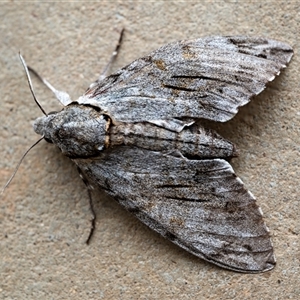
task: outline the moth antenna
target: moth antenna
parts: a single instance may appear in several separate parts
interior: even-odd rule
[[[48,81],[38,74],[39,73],[29,66],[28,65],[28,70],[34,74],[44,85],[52,91],[59,102],[64,106],[66,106],[72,102],[71,98],[70,98],[69,94],[63,91],[60,91],[54,88]]]
[[[5,190],[9,185],[15,176],[23,160],[30,150],[36,146],[40,141],[44,139],[44,135],[36,142],[27,150],[26,151],[21,158],[14,171],[10,178],[5,185],[1,191],[0,195],[2,195]]]
[[[34,92],[33,87],[30,76],[28,69],[28,68],[24,59],[20,53],[19,52],[19,56],[25,71],[27,79],[29,86],[30,89],[33,97],[36,103],[45,116],[49,116],[47,114],[42,107],[38,101],[36,97]]]

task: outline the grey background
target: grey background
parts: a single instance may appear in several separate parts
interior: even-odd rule
[[[56,88],[67,91],[75,100],[95,80],[108,60],[118,38],[118,34],[122,27],[127,28],[120,55],[113,67],[114,70],[168,42],[210,35],[250,35],[270,37],[291,44],[296,52],[290,65],[263,93],[242,109],[231,122],[215,126],[221,134],[235,143],[240,151],[240,156],[232,161],[234,169],[257,199],[264,212],[266,222],[271,231],[278,263],[274,271],[256,275],[243,275],[218,268],[189,254],[153,232],[124,210],[110,198],[99,192],[94,195],[97,217],[97,227],[90,245],[84,244],[89,232],[90,216],[87,193],[73,164],[51,145],[44,142],[35,147],[26,157],[12,183],[0,199],[0,299],[7,299],[239,299],[300,299],[299,258],[300,215],[298,186],[300,174],[299,141],[300,116],[299,91],[299,60],[300,4],[296,2],[200,2],[122,2],[107,3],[0,3],[0,65],[0,116],[1,120],[0,141],[0,186],[4,185],[25,150],[38,139],[31,126],[34,119],[42,115],[32,98],[17,54],[20,50],[28,63],[49,80]],[[59,110],[60,106],[48,90],[33,77],[36,94],[47,111]]]

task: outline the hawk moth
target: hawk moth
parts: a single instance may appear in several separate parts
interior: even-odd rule
[[[76,164],[92,186],[99,187],[119,202],[122,206],[155,231],[189,252],[218,266],[239,272],[254,273],[271,270],[276,264],[268,229],[263,220],[261,209],[257,206],[254,196],[246,190],[243,183],[235,174],[228,161],[237,155],[235,145],[212,130],[201,126],[201,119],[224,122],[234,117],[240,107],[249,102],[251,97],[260,93],[290,60],[293,54],[292,48],[287,44],[270,39],[242,36],[216,36],[191,40],[184,40],[166,45],[133,62],[109,76],[98,80],[90,86],[84,94],[75,101],[70,100],[69,94],[52,89],[63,106],[61,112],[52,113],[39,118],[34,122],[34,130],[48,141],[53,143]]]

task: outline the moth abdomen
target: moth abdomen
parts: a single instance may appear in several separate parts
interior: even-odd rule
[[[164,152],[179,152],[184,156],[188,158],[198,159],[217,158],[229,159],[238,155],[233,143],[223,138],[214,131],[195,124],[191,127],[187,127],[178,133],[150,123],[144,122],[139,123],[123,123],[119,125],[111,127],[109,131],[110,146],[113,147],[121,145],[132,146],[136,146],[148,150]]]

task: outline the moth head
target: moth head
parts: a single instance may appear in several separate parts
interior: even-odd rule
[[[33,127],[35,132],[43,136],[46,141],[51,142],[58,146],[65,155],[71,158],[88,157],[95,156],[105,148],[106,142],[106,132],[109,122],[104,115],[92,107],[81,105],[73,104],[64,108],[62,111],[49,114],[35,120]]]

